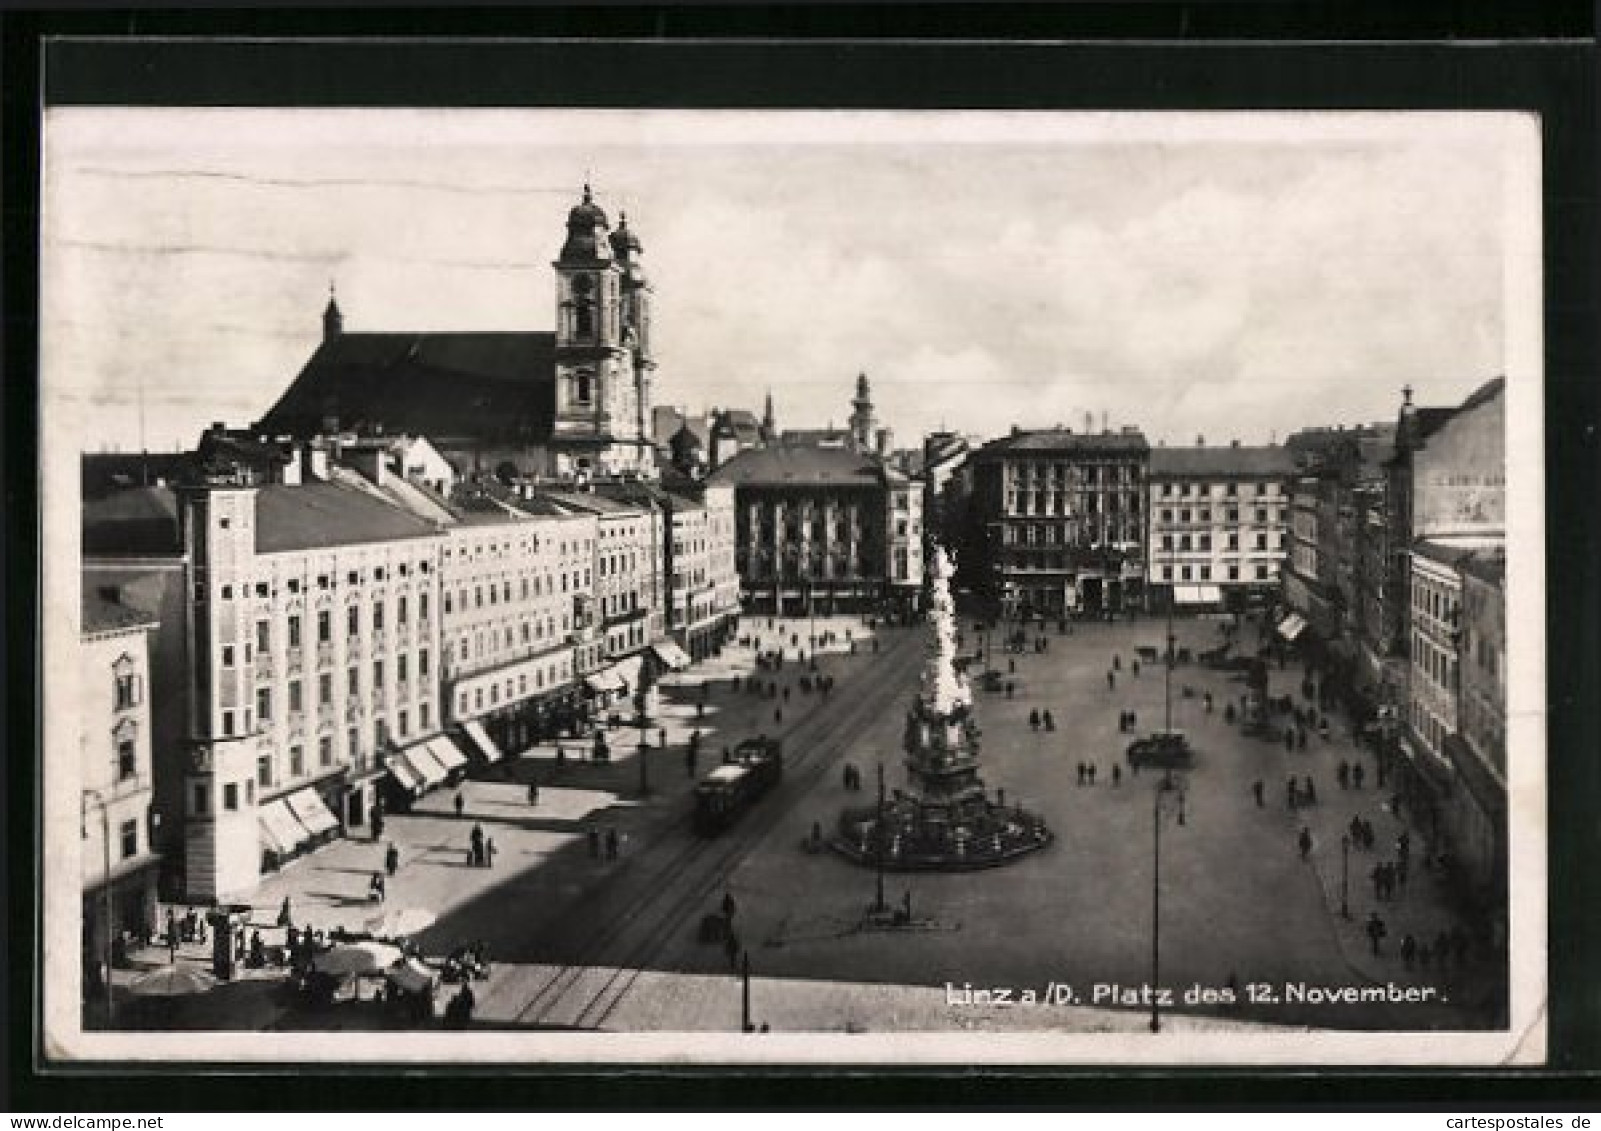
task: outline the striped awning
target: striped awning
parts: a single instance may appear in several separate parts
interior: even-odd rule
[[[428,788],[445,781],[449,774],[449,768],[439,758],[425,741],[410,746],[405,752],[412,765],[421,776]]]
[[[430,752],[448,772],[467,764],[468,759],[451,738],[443,733],[427,741],[427,747]]]
[[[397,751],[390,754],[387,760],[387,767],[391,776],[410,793],[419,793],[426,787],[427,781],[412,763],[405,751]]]
[[[464,725],[465,732],[477,747],[487,762],[496,763],[502,759],[503,754],[478,720],[469,720]]]
[[[338,829],[341,825],[331,812],[315,789],[307,788],[290,795],[285,800],[290,811],[311,834],[317,835]]]
[[[283,799],[277,799],[258,809],[258,827],[266,846],[281,855],[287,855],[297,850],[312,835],[294,816]]]
[[[675,671],[683,670],[691,665],[690,657],[675,643],[671,641],[662,641],[651,645],[651,650],[662,664],[669,669]]]

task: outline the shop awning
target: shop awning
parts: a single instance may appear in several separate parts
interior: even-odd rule
[[[424,789],[427,783],[424,777],[411,762],[405,752],[398,751],[390,754],[387,760],[387,767],[390,773],[401,786],[411,793],[417,793]]]
[[[631,693],[639,688],[641,677],[641,671],[643,664],[643,657],[639,655],[633,655],[619,661],[612,666],[611,670],[617,675],[625,692]]]
[[[478,720],[469,720],[464,725],[464,730],[488,763],[496,763],[502,759],[503,754]]]
[[[318,835],[339,829],[340,823],[334,816],[315,789],[307,788],[290,795],[285,800],[290,811],[311,834]]]
[[[680,671],[690,666],[692,660],[677,644],[671,641],[663,641],[651,645],[650,649],[662,664],[672,671]]]
[[[428,788],[445,781],[449,774],[449,768],[443,764],[425,741],[410,746],[405,752],[412,765],[421,776]]]
[[[1306,627],[1306,621],[1298,614],[1290,612],[1278,626],[1277,631],[1286,641],[1294,641]]]
[[[311,836],[289,810],[284,800],[278,799],[258,809],[258,827],[267,846],[280,855],[286,855],[292,853]]]
[[[585,685],[597,692],[608,692],[620,690],[622,686],[622,681],[614,669],[607,668],[585,677]]]
[[[1221,589],[1215,585],[1181,585],[1175,587],[1174,594],[1175,603],[1182,605],[1193,605],[1216,604],[1221,602]]]
[[[427,748],[447,771],[452,771],[467,764],[468,760],[465,755],[449,736],[441,734],[427,741]]]

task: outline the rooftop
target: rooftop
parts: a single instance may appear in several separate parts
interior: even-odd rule
[[[549,332],[415,333],[342,333],[322,342],[281,398],[257,424],[261,431],[307,436],[321,432],[325,418],[335,417],[341,429],[403,431],[440,438],[468,437],[526,443],[549,438],[554,416],[554,335]]]
[[[1111,431],[1081,433],[1066,429],[1054,429],[1038,431],[1018,431],[1008,436],[988,441],[974,454],[981,458],[1005,455],[1059,452],[1080,454],[1143,454],[1152,449],[1145,437],[1136,427],[1115,432]]]
[[[905,477],[872,456],[865,456],[846,449],[787,444],[775,447],[742,451],[712,473],[707,480],[710,485],[754,486],[810,486],[879,487],[892,483],[905,483]]]
[[[82,593],[82,614],[81,633],[87,634],[123,631],[154,627],[158,624],[157,618],[149,614],[108,599],[97,592],[88,590]]]
[[[1263,477],[1289,475],[1295,468],[1294,453],[1282,446],[1232,446],[1157,447],[1150,450],[1149,469],[1151,476],[1187,476],[1216,478],[1239,477]]]
[[[256,489],[255,549],[259,554],[427,537],[436,533],[439,527],[392,503],[374,498],[355,488],[336,482],[309,482],[298,486],[268,485]]]

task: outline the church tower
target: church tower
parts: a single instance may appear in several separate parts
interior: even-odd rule
[[[650,437],[652,425],[654,371],[656,367],[651,340],[652,329],[651,290],[642,265],[643,247],[635,231],[629,227],[626,214],[620,213],[618,226],[609,239],[617,267],[621,274],[621,302],[623,344],[632,351],[633,394],[637,410],[637,435],[641,438]]]
[[[343,331],[343,320],[342,313],[337,303],[334,284],[330,281],[329,292],[329,299],[322,317],[323,329],[323,341],[330,341],[340,336]]]
[[[605,212],[594,202],[589,184],[585,185],[581,202],[569,211],[566,240],[555,263],[557,312],[554,355],[556,390],[552,447],[556,474],[584,475],[650,472],[654,467],[648,444],[648,353],[640,346],[641,330],[628,324],[631,303],[636,319],[642,310],[648,323],[648,302],[642,274],[630,285],[628,263],[617,260]],[[643,368],[636,361],[643,352],[647,362]],[[647,383],[642,396],[641,374]]]
[[[870,453],[874,450],[876,422],[868,379],[864,372],[858,375],[855,398],[851,401],[853,410],[849,419],[850,441],[855,451],[865,454]]]

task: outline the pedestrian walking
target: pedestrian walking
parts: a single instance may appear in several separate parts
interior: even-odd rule
[[[179,933],[176,916],[173,910],[169,908],[166,921],[166,939],[169,952],[169,964],[175,963],[179,945]],[[105,974],[109,979],[110,973],[109,968]]]
[[[454,808],[457,818],[463,817],[465,803],[462,790],[458,790],[455,794],[453,801]]]
[[[1093,786],[1095,783],[1097,768],[1095,763],[1090,763],[1087,767],[1087,780],[1089,785]]]
[[[484,851],[484,857],[483,862],[485,867],[492,868],[497,849],[493,838],[489,838],[485,840]]]
[[[396,874],[400,865],[400,855],[398,849],[391,841],[387,847],[385,858],[385,867],[388,877],[393,878]],[[287,914],[288,902],[286,897],[285,904],[285,910],[282,914]]]
[[[1040,716],[1038,710],[1036,709],[1030,712],[1028,721],[1032,731],[1038,731],[1040,724]]]
[[[381,809],[375,809],[372,816],[371,823],[371,830],[372,840],[376,842],[382,839],[384,827],[384,816]]]
[[[1297,730],[1297,746],[1300,751],[1305,752],[1307,745],[1308,734],[1304,727]]]
[[[1409,832],[1404,830],[1397,836],[1396,845],[1397,853],[1400,860],[1404,861],[1408,859],[1410,855],[1410,848],[1411,840]]]
[[[1353,765],[1351,772],[1351,778],[1354,788],[1358,790],[1362,789],[1365,774],[1363,766],[1359,761]]]
[[[726,890],[721,905],[724,918],[731,923],[737,910],[737,904],[731,892]]]
[[[1260,778],[1253,782],[1252,790],[1257,808],[1264,808],[1264,788],[1265,784]]]
[[[1005,687],[1005,693],[1008,700],[1011,700],[1014,696],[1015,687],[1013,681],[1007,680]]]
[[[386,892],[386,884],[383,875],[379,872],[374,872],[370,878],[369,887],[369,897],[373,902],[384,903]]]
[[[1008,659],[1008,674],[1016,674],[1016,666],[1015,659]]]
[[[1343,760],[1338,764],[1336,775],[1338,785],[1342,790],[1347,788],[1350,776],[1350,766],[1347,761]]]
[[[1121,661],[1120,654],[1113,654],[1112,659],[1112,667],[1114,671],[1121,670]]]
[[[1380,952],[1381,941],[1387,935],[1387,927],[1377,911],[1371,911],[1365,927],[1365,932],[1369,940],[1372,956],[1378,956]]]
[[[1311,775],[1304,776],[1304,785],[1303,794],[1305,801],[1308,806],[1316,805],[1317,801],[1316,791],[1314,782]]]
[[[599,830],[595,825],[590,825],[587,830],[587,838],[590,859],[599,859],[601,854],[601,835]]]
[[[1137,659],[1132,661],[1131,666],[1132,675],[1137,678],[1139,677],[1141,670],[1140,662]]]
[[[1115,690],[1115,681],[1116,683],[1115,671],[1109,670],[1106,674],[1107,683],[1109,692]]]
[[[1286,788],[1286,794],[1287,808],[1294,811],[1298,808],[1298,790],[1296,780],[1292,777],[1287,779]]]
[[[1085,763],[1079,762],[1077,765],[1077,784],[1082,787],[1085,783],[1087,775],[1087,768]]]
[[[1284,733],[1284,743],[1287,752],[1294,752],[1294,734],[1293,730],[1287,727]]]
[[[538,805],[539,799],[539,787],[537,781],[530,782],[527,793],[527,802],[531,808]]]
[[[1114,763],[1112,769],[1112,785],[1116,787],[1120,786],[1121,778],[1121,768],[1119,764]]]
[[[605,838],[606,857],[608,861],[614,861],[618,858],[619,844],[619,839],[615,828],[609,826],[606,831]]]
[[[1043,727],[1046,732],[1054,732],[1055,728],[1054,720],[1051,713],[1048,709],[1043,712],[1042,719],[1042,723]]]
[[[1308,858],[1313,845],[1312,837],[1308,827],[1303,826],[1298,837],[1298,844],[1302,861]]]

